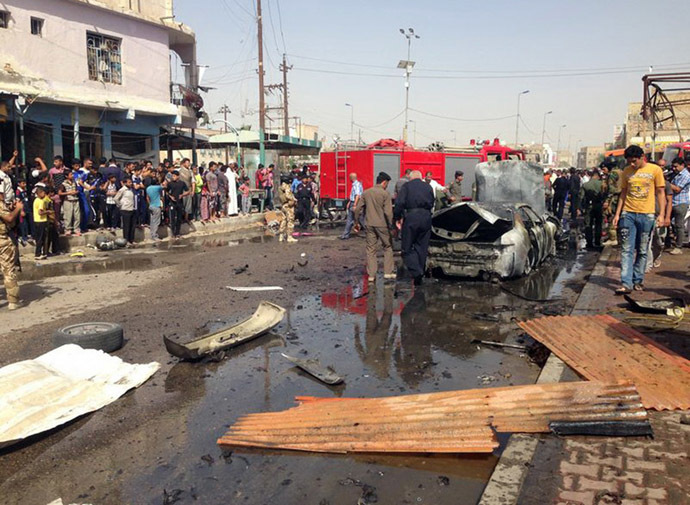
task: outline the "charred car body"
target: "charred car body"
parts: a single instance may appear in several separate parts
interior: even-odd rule
[[[429,249],[428,265],[430,269],[451,276],[493,278],[509,278],[528,274],[555,253],[561,230],[559,220],[546,212],[543,175],[543,169],[538,165],[522,161],[501,161],[477,165],[476,179],[477,201],[458,203],[435,213],[432,219],[432,237]]]

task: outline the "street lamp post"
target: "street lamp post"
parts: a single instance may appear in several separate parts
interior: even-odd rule
[[[563,127],[564,129],[567,125],[564,124],[559,127],[558,139],[557,146],[557,153],[560,149],[561,134]]]
[[[354,107],[353,105],[349,103],[345,103],[345,106],[351,108],[350,137],[351,141],[355,142],[354,141]]]
[[[420,39],[419,35],[416,35],[413,28],[408,28],[408,32],[401,28],[399,31],[406,37],[408,45],[407,60],[401,60],[398,65],[398,68],[405,69],[405,86],[406,90],[404,122],[403,137],[403,141],[407,142],[408,136],[408,116],[409,100],[410,78],[411,71],[415,64],[416,63],[410,60],[411,52],[411,42],[413,38]]]
[[[223,123],[228,127],[234,132],[236,136],[237,160],[238,167],[242,166],[241,165],[240,142],[240,135],[238,130],[228,121],[221,119],[216,119],[211,122],[215,123],[219,123],[219,122]]]
[[[520,112],[520,102],[521,96],[530,92],[530,90],[524,90],[518,94],[517,101],[517,108],[516,127],[515,142],[516,148],[518,145],[519,134]]]
[[[545,113],[544,112],[543,121],[543,126],[541,143],[543,148],[545,139],[546,125],[546,121],[547,115],[549,115],[553,113],[553,111],[549,111]]]

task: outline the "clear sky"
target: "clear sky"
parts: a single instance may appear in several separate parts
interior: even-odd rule
[[[396,68],[399,60],[406,59],[407,42],[398,29],[412,27],[421,38],[413,40],[411,59],[416,62],[410,92],[410,142],[416,125],[418,146],[437,140],[467,145],[470,138],[495,138],[514,143],[517,94],[530,89],[521,99],[520,142],[541,142],[544,112],[553,111],[547,118],[546,139],[555,147],[561,124],[561,148],[600,144],[612,140],[614,125],[624,123],[627,103],[642,100],[642,76],[652,64],[655,72],[690,71],[690,0],[593,0],[385,1],[263,0],[266,83],[282,82],[278,67],[283,51],[294,68],[289,72],[290,116],[300,116],[303,123],[319,125],[321,135],[349,138],[351,110],[344,103],[353,103],[355,121],[365,140],[402,136],[403,115],[405,93],[403,71]],[[210,65],[202,83],[217,88],[205,95],[206,111],[213,117],[224,102],[232,111],[229,119],[235,124],[258,124],[258,93],[255,0],[175,0],[175,17],[196,30],[199,64]],[[279,95],[268,101],[278,106]]]

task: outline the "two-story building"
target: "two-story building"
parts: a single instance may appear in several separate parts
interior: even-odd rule
[[[7,0],[0,3],[0,156],[6,160],[16,148],[21,158],[30,162],[37,156],[48,159],[60,154],[67,160],[82,157],[130,159],[158,158],[160,129],[167,125],[196,126],[197,113],[204,103],[198,93],[198,72],[195,35],[191,29],[174,19],[172,0]],[[179,63],[180,83],[171,83],[171,59]]]

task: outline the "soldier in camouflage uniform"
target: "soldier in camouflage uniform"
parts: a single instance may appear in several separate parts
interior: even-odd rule
[[[19,214],[23,210],[23,205],[21,201],[15,201],[12,211],[5,202],[5,194],[0,192],[0,270],[2,273],[8,301],[8,310],[16,310],[19,306],[19,289],[16,272],[15,261],[16,247],[9,235],[9,231],[14,225]]]
[[[297,201],[293,193],[292,192],[290,183],[288,179],[281,178],[281,184],[279,190],[280,199],[282,204],[282,210],[284,217],[280,224],[279,235],[279,241],[286,241],[291,243],[297,241],[292,235],[294,229],[295,217],[295,209]]]
[[[618,244],[618,236],[616,227],[612,225],[614,216],[616,212],[621,191],[621,182],[622,170],[619,169],[615,158],[609,157],[604,161],[604,165],[609,171],[608,177],[606,183],[606,198],[604,202],[603,210],[609,224],[608,233],[608,245]]]
[[[599,247],[601,243],[604,199],[606,195],[603,189],[599,172],[596,170],[592,172],[590,180],[583,184],[580,190],[579,199],[584,216],[584,232],[588,248]]]

